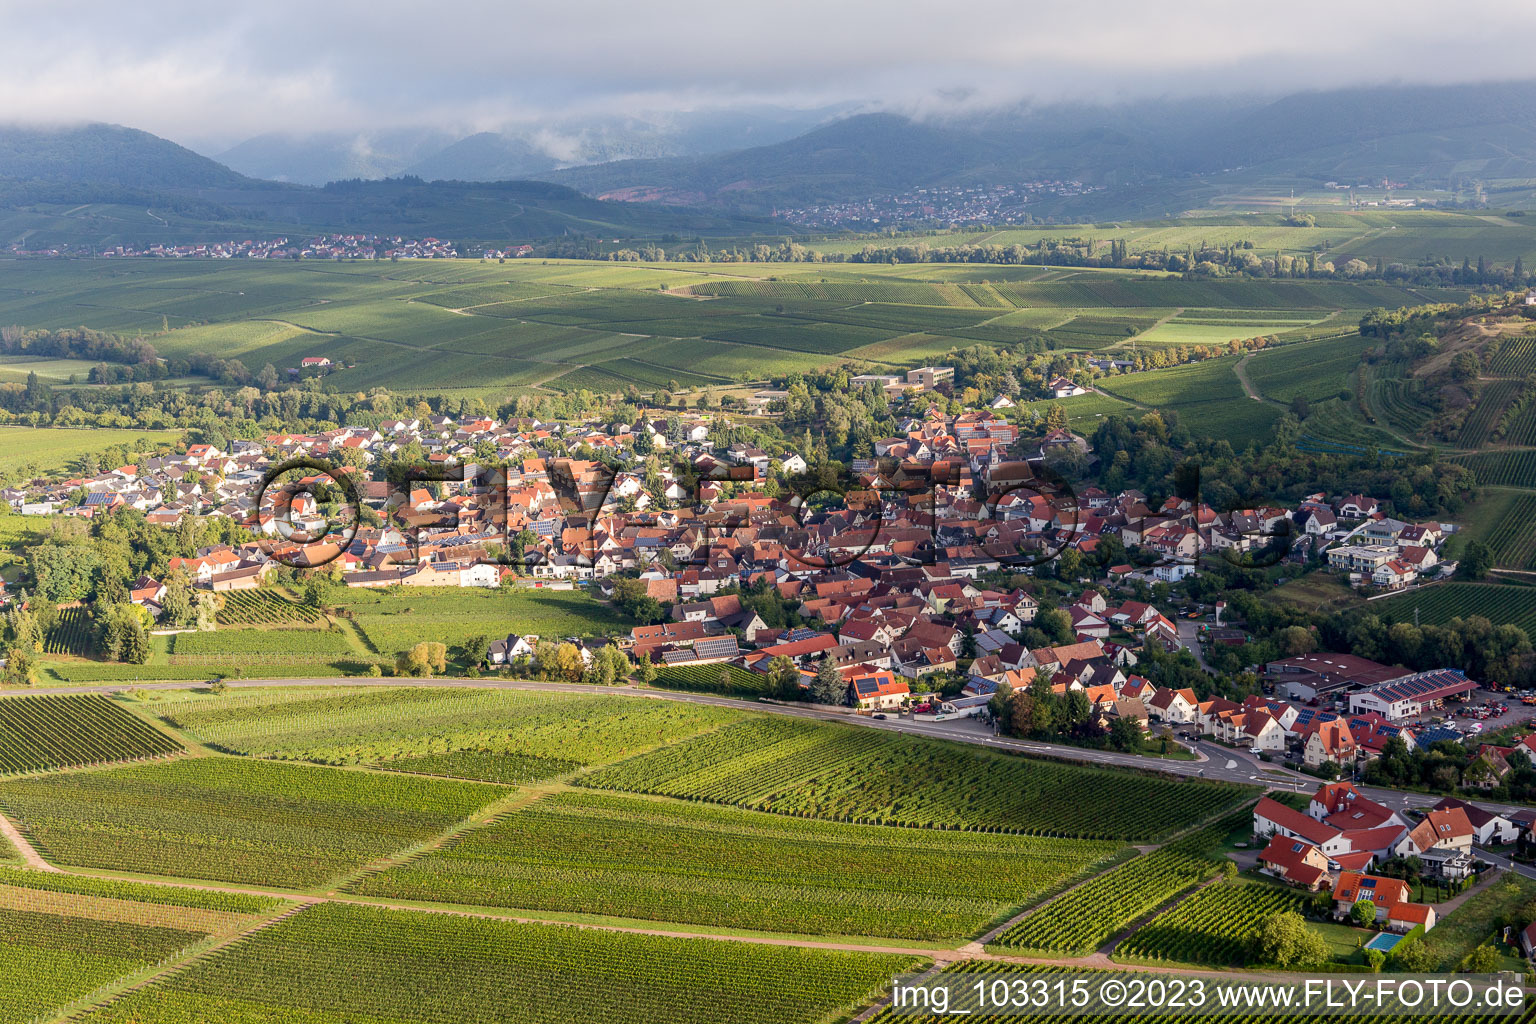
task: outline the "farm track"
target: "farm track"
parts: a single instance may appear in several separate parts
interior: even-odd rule
[[[0,831],[22,857],[24,861],[29,867],[46,872],[62,873],[61,869],[49,864],[37,851],[30,842],[5,815],[0,814]]]

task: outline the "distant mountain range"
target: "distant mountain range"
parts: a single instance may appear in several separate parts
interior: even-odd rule
[[[344,230],[520,242],[574,235],[615,238],[784,234],[793,229],[771,217],[785,208],[843,202],[920,188],[1007,185],[1040,180],[1079,181],[1094,189],[1031,200],[1030,213],[1063,221],[1166,217],[1201,207],[1218,189],[1254,183],[1276,186],[1391,181],[1423,186],[1536,178],[1536,82],[1445,87],[1386,87],[1301,93],[1277,99],[1234,98],[1152,101],[1113,106],[1061,105],[1005,109],[938,120],[870,112],[823,122],[828,111],[762,110],[680,116],[669,121],[620,118],[541,126],[537,132],[453,135],[420,129],[345,136],[262,136],[228,150],[220,162],[139,130],[99,124],[62,128],[0,127],[0,245],[145,240],[183,241],[250,233]],[[317,181],[349,182],[318,189]]]
[[[848,112],[850,104],[801,110],[769,106],[648,116],[570,118],[532,123],[518,128],[464,135],[426,128],[302,135],[275,133],[254,137],[225,150],[207,154],[232,169],[252,177],[317,186],[334,180],[415,175],[431,180],[493,181],[541,175],[560,167],[626,159],[706,155],[783,141]]]
[[[1283,98],[1155,101],[1113,106],[1059,105],[996,111],[936,122],[885,114],[854,115],[771,145],[710,156],[621,161],[559,170],[549,176],[588,193],[762,211],[788,205],[835,202],[920,187],[1007,184],[1042,179],[1079,180],[1107,190],[1041,211],[1056,216],[1156,216],[1178,212],[1200,192],[1200,178],[1286,179],[1300,183],[1394,181],[1432,186],[1474,179],[1520,179],[1536,175],[1536,82],[1439,87],[1382,87],[1301,93]]]

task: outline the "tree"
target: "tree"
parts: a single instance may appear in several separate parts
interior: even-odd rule
[[[572,643],[566,642],[556,645],[546,658],[542,650],[539,656],[540,666],[547,675],[573,682],[581,679],[585,666],[580,650]]]
[[[1115,749],[1123,751],[1131,751],[1137,749],[1142,741],[1142,731],[1140,723],[1133,717],[1121,716],[1116,718],[1110,723],[1109,736],[1109,741]]]
[[[193,619],[193,590],[191,580],[185,572],[179,569],[168,574],[163,581],[165,589],[161,602],[164,618],[168,625],[175,627],[186,626]]]
[[[786,656],[780,655],[772,659],[769,665],[769,691],[772,696],[781,700],[802,700],[800,684],[800,671],[793,661]]]
[[[33,654],[28,648],[21,646],[11,646],[6,653],[6,662],[3,679],[6,686],[33,686],[36,681],[36,672]]]
[[[200,631],[214,631],[217,627],[217,617],[218,606],[213,593],[203,592],[198,594],[195,604],[194,620],[195,628]]]
[[[1283,912],[1270,915],[1262,922],[1254,939],[1254,956],[1259,962],[1283,967],[1298,966],[1311,966],[1323,963],[1330,957],[1326,939],[1309,928],[1300,914],[1295,912]]]
[[[1484,578],[1493,564],[1493,554],[1490,547],[1483,542],[1474,540],[1469,542],[1457,566],[1456,576],[1475,580]]]
[[[1408,944],[1403,948],[1394,949],[1391,959],[1396,966],[1405,972],[1416,973],[1427,973],[1435,970],[1437,965],[1435,957],[1421,943],[1416,941]]]
[[[1365,955],[1366,963],[1372,972],[1379,973],[1382,969],[1386,960],[1385,954],[1379,950],[1373,949],[1365,949]]]
[[[847,689],[843,678],[829,654],[822,658],[818,665],[815,677],[811,685],[811,699],[818,704],[841,705],[845,702]]]
[[[421,676],[446,671],[446,646],[439,642],[425,641],[416,644],[397,658],[397,671],[404,675]]]
[[[1499,970],[1502,958],[1496,947],[1491,944],[1485,943],[1478,946],[1464,958],[1461,966],[1464,971],[1476,974],[1487,974],[1494,973]]]
[[[1355,901],[1351,908],[1350,915],[1353,921],[1360,927],[1368,927],[1376,922],[1377,908],[1373,901],[1364,899]]]
[[[643,684],[648,685],[654,681],[657,675],[657,671],[651,659],[649,651],[642,656],[637,664],[636,673],[638,680]]]

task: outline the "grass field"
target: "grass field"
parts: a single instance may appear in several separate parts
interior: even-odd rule
[[[861,823],[949,828],[955,826],[1021,834],[1102,839],[1152,838],[1204,818],[1241,798],[1247,791],[1234,786],[1137,775],[1049,763],[962,745],[867,729],[773,717],[752,717],[726,728],[619,763],[579,779],[584,786],[684,797],[791,815]]]
[[[855,1008],[895,975],[922,962],[913,957],[649,936],[323,903],[85,1019],[93,1023],[178,1024],[190,1020],[217,1020],[231,1024],[318,1024],[476,1021],[485,1024],[555,1024],[622,1020],[630,1024],[812,1024]]]
[[[87,694],[50,697],[16,697],[0,700],[0,773],[17,773],[150,758],[181,752],[181,745],[107,697]]]
[[[71,466],[79,456],[99,452],[108,447],[117,446],[133,451],[154,451],[158,446],[175,444],[180,438],[181,432],[106,429],[32,428],[0,425],[0,476],[11,482],[43,473],[56,473]]]
[[[1536,635],[1536,587],[1486,583],[1449,582],[1374,603],[1368,607],[1378,615],[1389,615],[1396,621],[1413,623],[1416,613],[1421,624],[1442,624],[1455,617],[1484,616],[1495,624],[1512,623]]]
[[[1452,971],[1459,967],[1462,959],[1476,947],[1485,943],[1497,943],[1495,920],[1511,909],[1536,899],[1536,881],[1505,871],[1499,878],[1472,895],[1462,906],[1441,918],[1434,929],[1427,933],[1421,941],[1434,959],[1439,971]],[[1516,968],[1518,963],[1511,958],[1510,968]]]
[[[391,655],[429,638],[452,646],[480,636],[492,640],[514,633],[550,637],[606,635],[628,631],[634,622],[613,606],[595,599],[582,590],[560,591],[541,589],[511,590],[470,588],[408,587],[396,592],[351,587],[335,596],[333,604],[351,616],[377,653]]]
[[[44,854],[56,863],[150,874],[299,888],[318,884],[393,851],[431,838],[510,791],[481,784],[230,758],[193,758],[111,770],[0,783],[0,807]]]
[[[466,750],[481,750],[598,765],[735,721],[740,713],[721,708],[618,696],[432,688],[395,688],[331,691],[296,688],[216,697],[189,695],[164,702],[154,710],[175,726],[218,749],[255,756],[342,764],[379,763],[399,758]]]
[[[650,798],[587,793],[548,796],[413,863],[362,880],[351,889],[362,895],[540,910],[602,914],[722,927],[833,935],[860,935],[959,941],[1120,850],[1116,843],[851,825]],[[988,864],[959,887],[949,871],[911,872],[912,864]]]

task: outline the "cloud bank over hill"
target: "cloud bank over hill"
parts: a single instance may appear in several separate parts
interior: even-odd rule
[[[1240,8],[1205,1],[1170,7],[1116,0],[1062,6],[985,1],[946,11],[914,0],[863,0],[701,7],[669,0],[639,6],[579,0],[555,6],[473,2],[434,7],[372,0],[315,3],[281,0],[239,9],[173,0],[111,6],[79,0],[39,4],[0,0],[5,26],[0,52],[11,72],[0,83],[0,112],[30,122],[106,121],[130,124],[213,153],[265,132],[349,132],[428,127],[454,135],[524,126],[554,161],[566,162],[576,154],[573,125],[598,117],[630,116],[653,121],[678,113],[753,107],[806,109],[840,105],[932,116],[1028,101],[1112,101],[1164,96],[1269,93],[1387,82],[1447,83],[1530,77],[1529,41],[1536,32],[1536,8],[1523,0],[1484,2],[1474,20],[1420,0],[1395,4],[1387,11],[1308,2]]]

